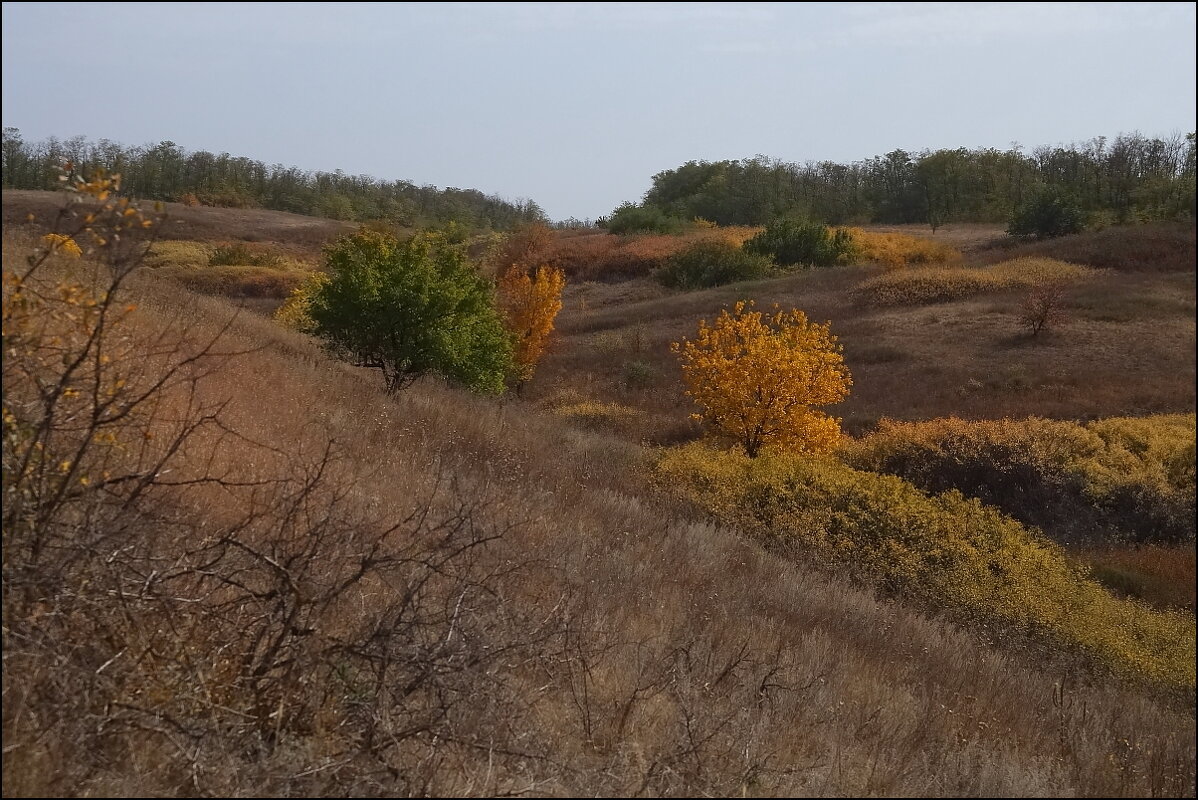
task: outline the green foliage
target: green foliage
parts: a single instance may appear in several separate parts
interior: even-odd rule
[[[1087,226],[1086,213],[1076,198],[1067,193],[1055,188],[1046,188],[1016,210],[1008,227],[1008,233],[1016,237],[1041,239],[1052,238],[1082,232]]]
[[[720,240],[700,240],[668,258],[663,267],[654,276],[665,286],[683,289],[701,289],[741,281],[766,277],[773,271],[774,265],[769,257],[747,252],[732,242]]]
[[[747,252],[771,258],[780,266],[828,266],[851,263],[858,257],[858,249],[850,232],[844,228],[831,229],[824,225],[790,218],[783,218],[772,221],[763,231],[744,243],[743,247]]]
[[[930,492],[957,490],[995,506],[1027,524],[1037,525],[1062,541],[1128,540],[1147,541],[1194,541],[1195,488],[1195,418],[1192,414],[1108,419],[1086,424],[1037,418],[973,422],[952,418],[910,423],[883,420],[877,431],[845,446],[841,457],[854,467],[897,475]]]
[[[1008,222],[1014,209],[1027,199],[1029,187],[1050,186],[1081,198],[1087,213],[1106,211],[1115,220],[1193,218],[1195,211],[1195,142],[1193,134],[1158,138],[1126,133],[1109,140],[1103,137],[1062,147],[1012,148],[947,149],[910,153],[900,150],[848,163],[821,162],[791,163],[762,156],[744,160],[692,161],[654,175],[643,202],[681,219],[705,218],[721,225],[761,225],[779,216],[800,215],[831,224],[865,223],[926,223],[934,227],[955,222]]]
[[[1032,529],[954,490],[930,496],[900,478],[855,470],[833,459],[765,453],[754,460],[736,452],[716,452],[694,443],[665,453],[656,467],[660,482],[726,521],[792,551],[797,548],[837,566],[849,566],[886,589],[984,621],[991,618],[1084,649],[1115,670],[1174,685],[1193,687],[1195,679],[1195,617],[1184,612],[1154,611],[1141,604],[1114,597],[1067,560],[1062,549]]]
[[[616,234],[652,233],[667,234],[676,234],[686,229],[687,223],[682,219],[668,215],[654,205],[637,205],[630,203],[625,203],[620,206],[605,220],[601,220],[609,232]]]
[[[98,167],[123,176],[122,188],[134,196],[145,199],[234,208],[263,208],[349,220],[384,219],[406,227],[427,226],[454,220],[472,229],[507,229],[547,219],[542,209],[533,200],[510,201],[472,189],[444,188],[401,180],[380,180],[364,175],[350,175],[340,171],[312,172],[231,155],[186,150],[170,140],[148,146],[130,147],[106,140],[91,143],[83,137],[26,142],[15,128],[4,128],[2,147],[4,188],[47,189],[62,188],[57,179],[60,167],[69,160],[78,174],[92,174]]]
[[[623,362],[621,382],[624,389],[630,391],[640,389],[650,386],[658,377],[658,370],[653,364],[644,360],[634,359]]]
[[[436,373],[480,392],[498,394],[504,390],[504,377],[512,369],[512,344],[495,307],[492,286],[474,270],[462,248],[449,243],[442,234],[424,233],[403,241],[382,233],[363,230],[339,240],[325,250],[329,280],[315,291],[308,308],[314,333],[324,339],[332,350],[360,365],[382,370],[389,391],[397,391],[425,373]]]

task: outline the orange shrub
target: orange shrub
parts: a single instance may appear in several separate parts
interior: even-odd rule
[[[509,267],[499,280],[497,288],[498,304],[504,318],[505,325],[514,338],[517,388],[531,379],[536,367],[546,348],[557,315],[562,307],[561,295],[565,285],[565,278],[561,270],[553,267],[539,266],[535,271],[519,262]]]

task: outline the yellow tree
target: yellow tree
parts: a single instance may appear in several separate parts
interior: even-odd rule
[[[500,278],[498,286],[498,302],[507,327],[515,340],[515,353],[517,392],[533,376],[536,366],[544,352],[557,315],[562,307],[561,295],[565,285],[565,277],[560,269],[544,265],[540,266],[534,271],[518,262],[506,270]]]
[[[700,322],[697,338],[672,345],[681,360],[688,393],[703,411],[695,415],[717,431],[738,441],[750,457],[755,457],[765,445],[775,445],[801,452],[819,452],[834,449],[840,437],[839,420],[817,411],[816,407],[838,403],[847,397],[852,380],[836,338],[830,332],[830,325],[810,322],[801,310],[782,311],[776,306],[769,316],[753,309],[752,302],[737,302],[731,314],[726,308],[710,327],[705,319]]]

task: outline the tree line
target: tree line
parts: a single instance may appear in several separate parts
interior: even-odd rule
[[[58,189],[62,165],[69,162],[73,174],[88,177],[98,168],[122,175],[122,188],[129,194],[144,199],[228,207],[256,207],[352,221],[383,220],[411,227],[438,225],[452,221],[473,228],[509,229],[522,225],[547,220],[544,211],[532,200],[511,201],[473,189],[443,188],[400,180],[386,181],[363,175],[304,170],[223,153],[186,150],[170,140],[144,146],[127,146],[104,139],[94,142],[80,136],[62,140],[53,137],[37,142],[25,141],[17,128],[4,128],[2,145],[4,189]]]
[[[723,225],[760,225],[782,216],[800,217],[830,224],[867,223],[928,223],[935,227],[948,222],[1006,222],[1018,208],[1045,191],[1069,195],[1086,213],[1116,222],[1195,217],[1195,133],[1154,139],[1135,133],[1062,146],[1043,146],[1027,151],[1017,144],[1006,150],[957,148],[913,153],[898,149],[881,156],[846,164],[829,161],[792,163],[761,156],[745,160],[693,161],[655,175],[641,205],[626,203],[602,221],[617,233],[619,228],[668,229],[672,222],[700,218]]]

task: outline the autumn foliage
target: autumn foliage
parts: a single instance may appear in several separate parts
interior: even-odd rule
[[[562,270],[547,266],[538,266],[535,271],[518,263],[504,272],[498,283],[498,303],[507,328],[514,337],[514,357],[517,385],[522,385],[532,378],[537,364],[545,351],[557,315],[562,307],[561,295],[565,285],[565,278]]]
[[[958,250],[946,244],[923,237],[893,232],[870,231],[859,227],[848,228],[860,259],[863,263],[877,263],[892,269],[912,265],[954,263],[961,261],[962,255]]]
[[[735,439],[752,458],[767,444],[799,452],[822,452],[834,449],[840,440],[840,421],[815,410],[846,399],[852,381],[835,336],[830,333],[829,324],[810,323],[802,310],[781,311],[777,306],[769,316],[753,309],[752,302],[739,301],[731,313],[725,308],[711,326],[702,319],[696,339],[675,343],[690,397],[703,409],[698,417],[720,433]]]

